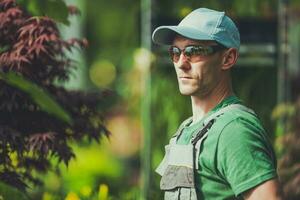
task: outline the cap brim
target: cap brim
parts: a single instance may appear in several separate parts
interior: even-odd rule
[[[209,35],[191,27],[181,26],[161,26],[157,28],[156,28],[153,33],[152,36],[152,40],[156,43],[162,45],[170,45],[173,43],[175,36],[179,34],[180,35],[190,39],[199,40],[213,40]]]

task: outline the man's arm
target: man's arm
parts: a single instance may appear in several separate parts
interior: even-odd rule
[[[283,198],[281,190],[280,185],[277,179],[272,179],[270,180],[265,182],[243,193],[242,195],[245,200],[283,200]]]

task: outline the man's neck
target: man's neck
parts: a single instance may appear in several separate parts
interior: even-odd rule
[[[191,96],[192,106],[193,117],[193,121],[192,124],[193,124],[199,121],[210,111],[214,108],[226,98],[233,95],[233,92],[231,88],[231,85],[227,85],[229,86],[218,88],[220,89],[216,88],[212,93],[208,95],[203,97],[195,96]]]

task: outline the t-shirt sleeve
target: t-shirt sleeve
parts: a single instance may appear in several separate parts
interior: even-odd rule
[[[276,167],[276,159],[271,145],[263,129],[258,125],[241,118],[237,118],[225,126],[220,135],[218,143],[217,159],[219,159],[218,170],[230,185],[236,196],[237,196],[250,189],[260,184],[277,176]]]

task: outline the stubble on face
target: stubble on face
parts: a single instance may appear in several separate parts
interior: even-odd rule
[[[191,96],[195,96],[204,97],[210,94],[217,84],[220,77],[221,68],[220,67],[221,59],[220,55],[214,54],[215,55],[203,56],[199,61],[195,63],[191,63],[185,59],[182,54],[178,63],[174,63],[174,65],[177,76],[179,87],[181,94]],[[179,48],[183,50],[186,46],[193,45],[211,45],[216,44],[212,41],[198,41],[185,38],[180,36],[176,37],[173,44]]]

